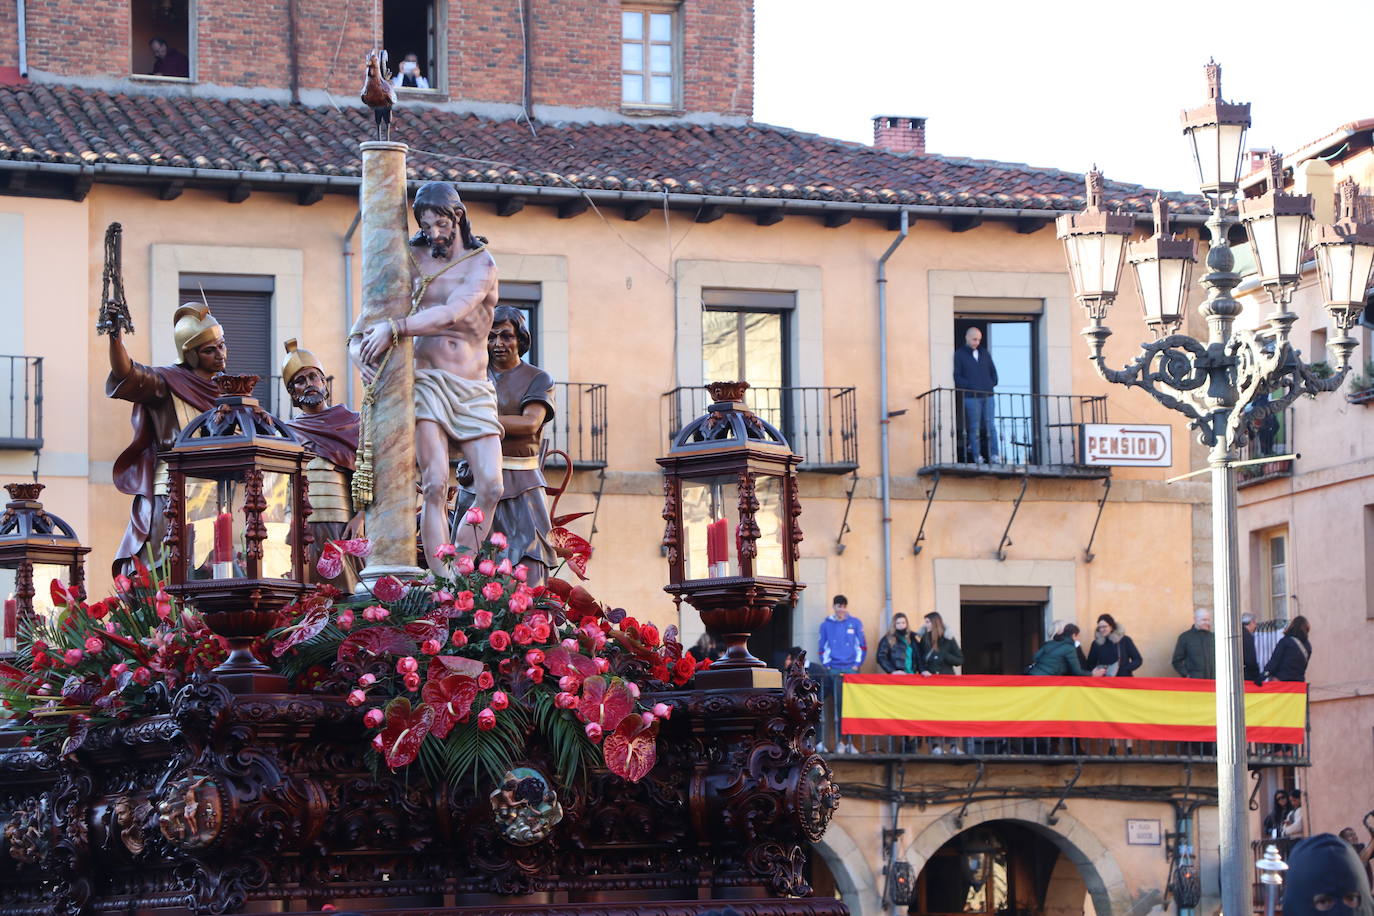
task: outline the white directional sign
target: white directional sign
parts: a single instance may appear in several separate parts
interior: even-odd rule
[[[1083,424],[1080,453],[1082,464],[1093,466],[1129,466],[1168,467],[1172,465],[1171,442],[1171,427],[1167,425],[1137,424]]]

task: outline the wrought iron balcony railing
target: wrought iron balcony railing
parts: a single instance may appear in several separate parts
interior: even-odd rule
[[[921,473],[948,470],[966,473],[1027,474],[1034,476],[1107,476],[1108,468],[1082,465],[1080,454],[1080,432],[1085,423],[1107,423],[1106,396],[998,393],[993,396],[997,460],[988,464],[978,464],[968,446],[964,396],[981,393],[949,388],[934,388],[916,397],[922,425]],[[993,443],[983,442],[978,451],[991,456]]]
[[[602,383],[556,382],[555,387],[556,411],[554,420],[544,429],[551,448],[566,452],[570,456],[574,468],[579,470],[605,468],[607,464],[607,435],[608,431],[607,386]],[[552,455],[547,463],[549,467],[562,467],[561,459]]]
[[[0,422],[0,450],[40,451],[43,444],[43,358],[32,356],[0,356]]]
[[[1242,488],[1275,479],[1291,477],[1293,473],[1294,459],[1290,457],[1280,458],[1276,456],[1292,455],[1295,451],[1293,407],[1288,408],[1254,424],[1253,437],[1240,451],[1240,461],[1274,458],[1257,463],[1242,465],[1237,469],[1237,486]]]
[[[804,458],[799,470],[826,473],[846,473],[858,468],[856,391],[854,387],[751,387],[745,395],[750,410],[782,431],[793,451]],[[705,387],[682,386],[663,394],[667,438],[670,443],[683,426],[702,414],[712,401]]]

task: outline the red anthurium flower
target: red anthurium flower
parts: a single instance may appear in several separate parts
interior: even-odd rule
[[[597,723],[604,728],[614,728],[627,715],[633,710],[634,704],[633,698],[624,681],[619,678],[608,678],[598,675],[586,679],[583,684],[581,700],[577,712],[582,721],[590,723]]]
[[[375,584],[373,588],[373,595],[381,601],[392,602],[399,600],[406,592],[405,586],[394,576],[382,576]]]
[[[656,761],[656,739],[658,731],[658,722],[652,715],[648,715],[649,723],[645,722],[643,716],[631,714],[624,717],[614,730],[604,740],[603,753],[608,769],[613,773],[632,782],[637,782],[649,773]]]
[[[382,744],[381,751],[388,767],[395,769],[408,764],[414,760],[425,737],[431,731],[436,714],[433,709],[424,705],[413,708],[408,699],[401,697],[392,700],[386,707],[384,728],[380,735]]]
[[[439,677],[432,677],[425,683],[421,695],[425,704],[435,711],[431,732],[438,739],[446,738],[453,726],[468,716],[478,691],[478,684],[474,678],[460,674],[451,674]]]
[[[304,611],[299,619],[283,631],[272,650],[274,657],[281,657],[294,646],[312,639],[325,629],[330,619],[330,610],[326,603],[315,601],[308,601],[303,607]]]
[[[586,579],[586,570],[593,551],[592,545],[586,540],[562,527],[554,527],[549,532],[548,541],[556,555],[566,561],[568,566],[582,579]]]
[[[343,564],[343,556],[366,557],[371,551],[369,540],[365,539],[331,540],[326,543],[317,562],[317,569],[322,578],[333,579],[341,573]]]

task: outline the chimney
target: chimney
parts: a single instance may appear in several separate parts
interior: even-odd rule
[[[1267,167],[1267,160],[1272,150],[1264,149],[1250,149],[1247,153],[1247,166],[1242,178],[1263,170]]]
[[[924,156],[926,150],[925,133],[926,117],[875,116],[873,120],[874,126],[874,144],[876,148],[898,153],[907,153]]]

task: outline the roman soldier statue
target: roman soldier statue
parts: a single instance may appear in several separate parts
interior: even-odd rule
[[[168,486],[167,466],[158,459],[159,451],[170,448],[185,424],[212,407],[218,393],[213,377],[226,369],[227,349],[220,325],[204,304],[187,303],[175,312],[173,331],[179,362],[172,366],[148,367],[133,361],[126,350],[119,326],[108,329],[110,370],[106,385],[106,396],[132,402],[133,442],[117,457],[112,474],[118,491],[133,497],[130,521],[113,563],[116,574],[128,568],[131,559],[142,555],[150,545],[155,558],[160,554],[167,522],[164,516]]]
[[[306,467],[309,498],[312,509],[308,524],[313,540],[309,554],[308,575],[313,581],[326,581],[350,593],[356,583],[357,564],[354,557],[345,555],[342,572],[331,580],[325,580],[318,570],[317,559],[326,542],[346,538],[345,531],[354,514],[350,490],[350,479],[355,466],[359,434],[359,414],[342,405],[328,406],[327,378],[324,366],[312,352],[298,347],[295,338],[285,342],[286,355],[281,368],[281,376],[299,416],[287,421],[287,425],[313,454]]]
[[[488,374],[496,390],[498,416],[505,432],[501,443],[503,493],[495,509],[492,530],[501,532],[507,538],[506,554],[514,565],[523,563],[529,570],[528,582],[533,585],[542,584],[555,560],[547,541],[551,523],[546,500],[546,483],[541,469],[543,428],[554,416],[554,383],[548,373],[521,359],[531,347],[531,336],[522,312],[510,306],[498,306],[494,311],[492,328],[488,337]],[[453,518],[455,544],[464,525],[463,515],[476,499],[470,485],[460,486],[456,513]]]

